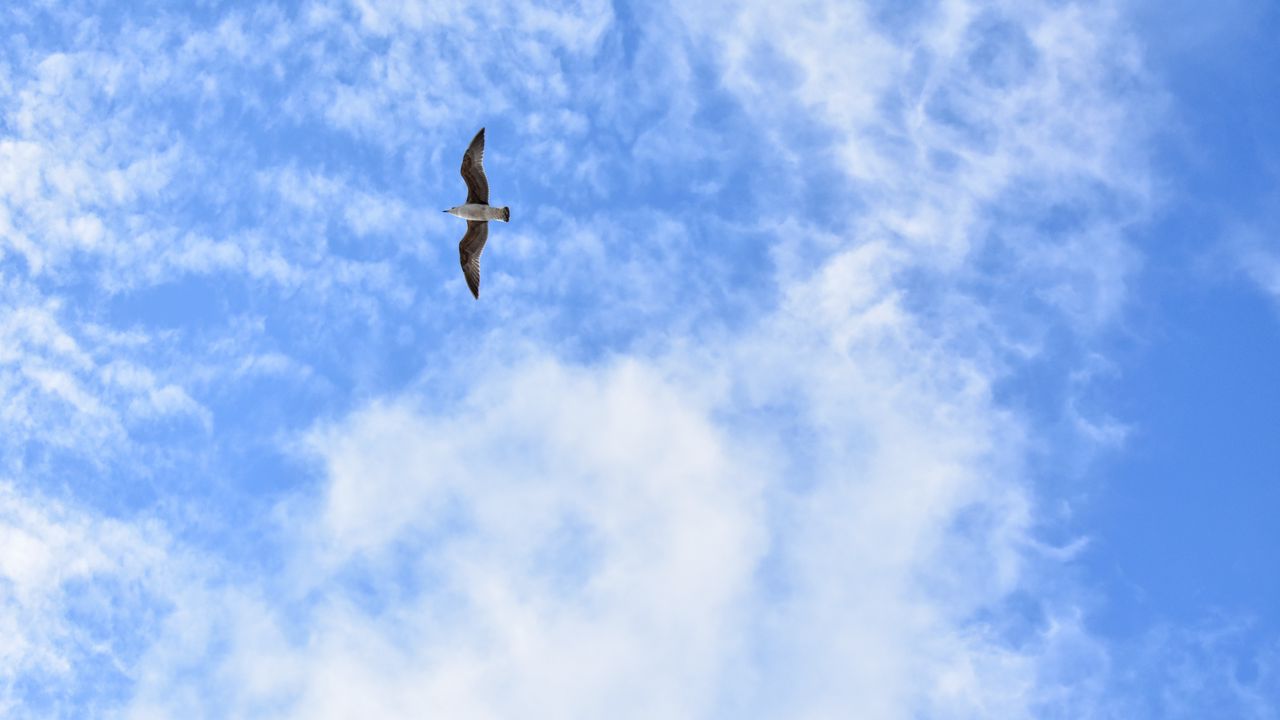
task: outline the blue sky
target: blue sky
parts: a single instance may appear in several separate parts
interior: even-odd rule
[[[1280,529],[1280,131],[1280,11],[1265,3],[846,3],[457,3],[303,0],[283,3],[14,3],[0,13],[0,712],[11,717],[854,717],[1273,718],[1280,714]],[[511,206],[512,222],[491,227],[478,303],[468,293],[455,258],[463,223],[439,211],[461,202],[460,153],[482,125],[493,203]]]

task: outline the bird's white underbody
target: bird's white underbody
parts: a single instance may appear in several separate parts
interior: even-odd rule
[[[505,208],[491,206],[487,204],[469,203],[450,208],[446,212],[468,220],[481,221],[499,220],[507,223],[508,219]]]

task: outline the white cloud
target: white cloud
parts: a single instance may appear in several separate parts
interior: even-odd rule
[[[144,622],[151,602],[157,601],[150,593],[155,578],[151,574],[165,563],[167,539],[154,526],[107,520],[25,492],[9,482],[0,483],[0,711],[23,715],[36,710],[24,704],[25,685],[33,683],[43,687],[49,715],[68,711],[64,691],[85,682],[105,687],[119,683],[119,674],[132,663],[151,632]],[[111,630],[117,624],[133,626],[134,634],[118,634]]]
[[[1280,240],[1270,237],[1257,228],[1236,228],[1230,235],[1228,242],[1229,251],[1234,255],[1236,265],[1243,274],[1274,300],[1280,303]]]
[[[287,30],[291,22],[268,8],[247,15],[232,13],[212,28],[193,29],[176,17],[124,28],[108,43],[89,36],[66,52],[24,55],[23,72],[15,73],[15,100],[5,111],[9,133],[0,140],[0,253],[23,258],[18,269],[48,292],[48,285],[75,276],[112,295],[183,279],[187,275],[232,274],[277,283],[289,292],[312,291],[321,302],[367,292],[405,302],[406,287],[379,258],[341,258],[325,247],[322,221],[329,208],[312,205],[308,223],[297,224],[286,209],[241,202],[235,224],[189,211],[194,203],[224,208],[230,194],[258,169],[242,161],[251,154],[246,137],[210,136],[208,128],[188,125],[183,112],[212,120],[245,108],[276,117],[254,85],[227,82],[240,73],[259,73],[276,65],[296,62],[304,49]],[[344,202],[346,224],[358,235],[413,227],[398,197],[356,191],[349,206]],[[279,188],[263,188],[288,194],[290,174],[277,172]],[[252,53],[245,38],[254,36]]]
[[[404,718],[425,711],[462,717],[501,717],[532,712],[549,716],[682,716],[712,709],[725,661],[741,650],[740,626],[757,559],[765,551],[759,477],[749,448],[738,448],[708,420],[703,402],[678,391],[653,368],[628,361],[594,372],[535,358],[515,369],[498,370],[449,412],[435,416],[407,406],[376,405],[313,434],[307,442],[323,459],[329,481],[317,508],[302,498],[289,516],[299,534],[284,598],[317,597],[293,611],[305,613],[303,642],[289,640],[287,628],[299,622],[268,606],[196,615],[195,622],[231,621],[229,655],[217,664],[217,694],[227,693],[229,713],[275,697],[290,716],[343,717],[359,709]],[[185,684],[164,669],[177,657],[204,653],[198,631],[193,645],[157,652],[142,673],[139,709],[171,714],[191,712],[168,688]],[[348,583],[353,573],[377,579],[370,604]]]
[[[370,142],[395,148],[420,146],[424,135],[435,137],[435,130],[463,118],[499,117],[510,112],[517,95],[562,104],[574,93],[565,79],[562,52],[572,57],[589,56],[613,17],[608,3],[589,0],[551,8],[523,3],[490,3],[480,7],[456,3],[375,2],[331,0],[311,4],[306,13],[306,32],[314,62],[300,96],[292,99],[290,109],[304,115],[318,110],[331,125]],[[385,52],[370,54],[363,44],[364,38],[387,44]]]
[[[0,299],[3,318],[0,322],[0,397],[5,398],[0,417],[5,433],[3,443],[7,461],[21,467],[23,453],[42,445],[68,450],[93,463],[107,462],[130,455],[129,428],[163,418],[194,418],[207,428],[211,421],[210,412],[194,399],[173,376],[180,374],[170,368],[160,375],[128,358],[142,356],[156,341],[147,338],[140,350],[123,348],[110,337],[97,337],[68,323],[66,309],[56,300],[37,305],[29,302],[32,293],[20,290]]]
[[[408,717],[427,710],[458,716],[704,716],[793,712],[814,717],[857,707],[867,716],[1022,714],[1030,708],[1040,646],[1053,646],[1047,629],[1031,649],[1013,650],[971,616],[1020,586],[1028,508],[1016,474],[1020,444],[1018,423],[994,410],[981,378],[937,349],[908,316],[883,309],[894,304],[872,258],[843,276],[860,289],[858,319],[848,322],[848,308],[831,314],[848,332],[800,322],[793,307],[726,351],[582,368],[539,357],[467,365],[443,376],[473,378],[464,394],[438,407],[441,388],[368,407],[310,434],[306,446],[323,460],[325,481],[319,499],[299,497],[281,515],[297,546],[275,600],[244,615],[196,612],[208,623],[230,622],[230,653],[214,661],[229,708],[252,708],[269,698],[289,716],[338,717],[371,703],[386,717]],[[183,681],[158,668],[208,651],[198,640],[151,657],[139,702],[161,714],[185,713]],[[249,685],[235,679],[263,663]],[[788,425],[797,435],[779,437],[774,429]]]
[[[1217,715],[1262,720],[1278,717],[1275,699],[1280,691],[1280,645],[1275,640],[1258,637],[1258,623],[1238,618],[1209,617],[1201,622],[1178,626],[1163,623],[1111,649],[1116,658],[1116,667],[1102,681],[1110,685],[1092,709],[1095,717],[1150,717],[1195,718]]]
[[[994,269],[1010,273],[1006,284],[1042,297],[1085,328],[1113,317],[1124,295],[1124,282],[1136,260],[1119,230],[1146,212],[1151,191],[1143,165],[1144,116],[1133,107],[1154,107],[1154,95],[1144,87],[1138,56],[1110,10],[1076,4],[979,5],[952,0],[888,26],[865,6],[847,3],[800,14],[782,6],[681,6],[681,13],[719,47],[725,80],[744,103],[779,128],[795,127],[788,119],[799,110],[825,121],[836,143],[841,168],[856,182],[855,189],[866,210],[857,219],[856,236],[892,239],[909,265],[942,275],[934,279],[951,284]],[[762,55],[790,72],[756,73],[754,62]],[[1002,264],[992,269],[984,251]],[[1058,214],[1060,227],[1043,221]]]

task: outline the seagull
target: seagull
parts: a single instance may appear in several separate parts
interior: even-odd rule
[[[471,142],[462,159],[461,174],[469,191],[465,203],[443,211],[467,220],[467,229],[459,244],[460,261],[467,284],[475,299],[479,298],[480,257],[488,236],[488,220],[510,221],[509,207],[493,207],[489,205],[489,189],[482,163],[483,158],[485,129],[481,128]]]

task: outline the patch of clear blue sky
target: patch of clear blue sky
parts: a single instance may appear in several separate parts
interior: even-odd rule
[[[1110,352],[1117,372],[1099,383],[1093,399],[1132,429],[1123,447],[1107,454],[1088,474],[1089,497],[1081,524],[1094,543],[1083,559],[1091,577],[1104,590],[1092,624],[1105,635],[1128,640],[1161,625],[1191,627],[1227,618],[1249,622],[1249,631],[1233,638],[1234,651],[1245,657],[1274,642],[1280,629],[1280,378],[1280,308],[1246,279],[1223,246],[1237,226],[1253,226],[1280,249],[1280,229],[1275,212],[1280,165],[1280,8],[1273,4],[1232,2],[1218,5],[1152,3],[1137,9],[1134,28],[1144,42],[1148,66],[1171,100],[1168,124],[1157,135],[1154,162],[1168,197],[1155,222],[1137,233],[1145,265],[1131,292],[1130,309]]]

